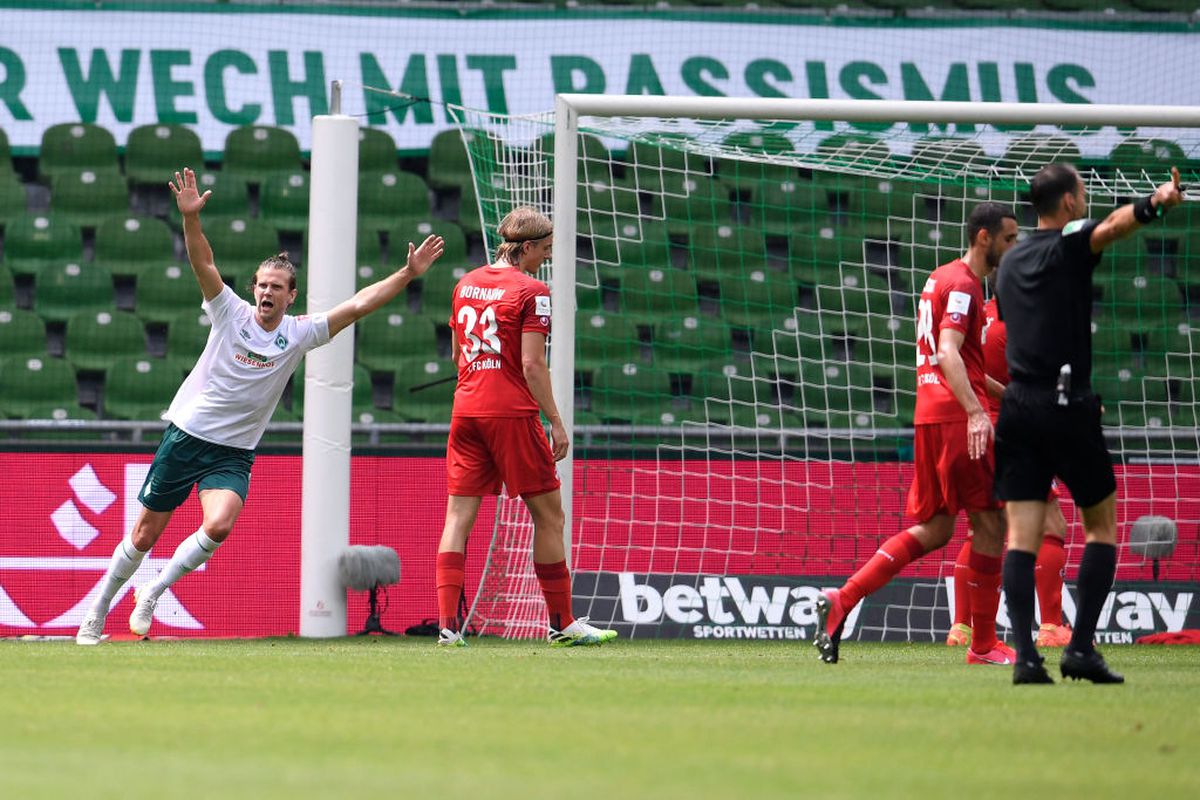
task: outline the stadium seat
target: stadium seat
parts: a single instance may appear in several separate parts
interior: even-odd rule
[[[4,129],[0,127],[0,176],[14,172],[11,156],[11,148],[8,136]]]
[[[168,323],[166,356],[182,371],[190,371],[206,346],[211,330],[211,321],[206,313],[199,309],[181,312]]]
[[[656,196],[662,194],[664,186],[677,181],[685,176],[704,176],[710,174],[706,158],[687,148],[691,140],[688,136],[671,132],[658,133],[650,132],[632,141],[626,153],[627,172],[631,172],[639,190]]]
[[[117,215],[126,216],[131,212],[127,182],[116,170],[95,171],[87,169],[81,171],[62,171],[54,176],[51,186],[51,211],[69,220],[81,228],[96,228],[106,218]]]
[[[423,277],[409,286],[409,293],[419,292],[419,307],[423,315],[435,320],[435,324],[441,324],[449,319],[454,288],[468,270],[465,266],[453,267],[443,267],[439,264],[426,273]]]
[[[481,238],[483,230],[479,211],[477,194],[473,184],[469,184],[462,188],[456,219],[458,225],[468,237]]]
[[[645,219],[616,218],[603,216],[596,216],[583,221],[580,232],[590,243],[593,261],[601,275],[614,274],[613,269],[618,267],[645,266],[668,268],[671,264],[671,242],[666,224]]]
[[[869,134],[849,133],[841,133],[824,138],[817,144],[817,154],[829,163],[830,171],[821,171],[814,173],[814,179],[820,181],[835,179],[840,173],[831,171],[844,166],[852,166],[860,169],[877,167],[888,163],[891,158],[891,152],[886,142]]]
[[[611,180],[612,155],[602,141],[596,136],[581,132],[577,137],[578,179],[582,182],[597,180]],[[546,162],[546,176],[553,180],[555,133],[549,132],[537,137],[532,148],[536,157]]]
[[[436,234],[444,238],[443,254],[434,268],[438,270],[463,266],[475,267],[480,265],[466,263],[468,254],[466,240],[462,231],[455,223],[439,219],[403,218],[394,221],[387,233],[389,255],[388,264],[393,268],[398,268],[404,265],[407,257],[407,247],[410,242],[415,246],[419,246],[429,235]]]
[[[359,128],[359,176],[361,181],[366,175],[376,175],[397,171],[397,148],[393,137],[382,129],[365,126]]]
[[[1194,14],[1197,10],[1197,3],[1193,0],[1128,0],[1134,7],[1143,11],[1161,13],[1177,13]]]
[[[242,177],[249,183],[260,185],[270,176],[276,174],[288,174],[304,170],[298,141],[290,131],[278,127],[253,125],[236,128],[230,131],[225,141],[223,170]]]
[[[951,222],[922,222],[913,224],[910,230],[902,232],[905,238],[902,247],[904,252],[903,263],[911,265],[918,276],[924,277],[938,267],[962,255],[966,244],[965,225]]]
[[[37,356],[46,356],[47,352],[46,330],[44,321],[36,314],[30,311],[8,307],[0,307],[0,340],[3,344],[3,355],[8,356],[30,357]]]
[[[660,412],[669,408],[671,400],[671,387],[668,372],[632,362],[620,363],[611,362],[594,370],[590,392],[590,410],[606,422],[631,423],[639,414]]]
[[[1112,299],[1105,298],[1101,306],[1103,312],[1112,314],[1114,318],[1140,330],[1156,328],[1173,327],[1183,320],[1184,312],[1181,295],[1176,282],[1156,276],[1140,275],[1129,279],[1117,279],[1113,286]]]
[[[114,216],[104,220],[96,230],[94,249],[95,264],[106,268],[115,276],[136,278],[151,269],[175,262],[175,244],[173,235],[166,223],[154,217]]]
[[[758,187],[767,182],[782,183],[795,180],[796,174],[794,167],[784,163],[771,163],[765,160],[754,161],[728,158],[716,160],[715,165],[718,179],[733,191],[754,195]],[[795,154],[795,149],[791,140],[778,131],[764,130],[736,131],[721,141],[722,150],[754,155],[761,159],[773,156],[785,157]]]
[[[132,420],[158,420],[170,404],[182,381],[183,375],[177,363],[168,360],[138,355],[115,359],[108,370],[104,386],[103,404],[105,418]]]
[[[145,322],[168,324],[185,311],[198,309],[202,296],[196,278],[188,266],[172,264],[167,266],[148,269],[139,275],[135,287],[135,312]]]
[[[860,266],[844,265],[841,272],[841,284],[836,286],[824,285],[816,288],[818,310],[830,312],[842,312],[854,320],[861,320],[862,325],[866,326],[866,315],[888,317],[892,316],[891,294],[888,286],[881,278]]]
[[[1182,148],[1175,142],[1169,140],[1138,137],[1130,137],[1123,140],[1114,147],[1108,158],[1111,166],[1122,171],[1129,179],[1138,180],[1144,170],[1154,176],[1165,176],[1170,165],[1184,165],[1188,160]]]
[[[0,170],[0,230],[4,230],[12,221],[26,213],[27,203],[25,189],[14,172]],[[0,158],[0,164],[4,160]]]
[[[239,279],[252,275],[262,261],[280,252],[280,245],[277,231],[268,223],[258,219],[234,218],[205,226],[205,233],[212,249],[214,260],[223,277]]]
[[[360,178],[358,188],[358,210],[360,227],[380,232],[387,230],[396,224],[397,218],[428,218],[431,213],[429,191],[423,179],[414,173],[395,170],[390,172],[364,175]]]
[[[1064,162],[1077,163],[1080,158],[1080,150],[1072,139],[1062,136],[1030,134],[1019,138],[1009,144],[1002,159],[1003,166],[1018,171],[1018,176],[1028,180],[1042,167],[1053,162]]]
[[[119,168],[115,139],[109,131],[97,125],[81,123],[66,123],[51,126],[45,130],[42,137],[38,162],[39,179],[47,183],[60,174],[78,173],[83,171],[102,172],[116,172]]]
[[[6,228],[4,246],[4,262],[14,276],[32,276],[45,265],[58,265],[69,262],[83,262],[82,237],[79,228],[68,220],[57,215],[41,213],[27,213],[13,220]]]
[[[412,422],[435,423],[448,423],[451,415],[454,391],[456,384],[452,378],[457,374],[452,360],[418,355],[398,361],[394,374],[393,411],[404,419]],[[413,391],[414,387],[426,387]]]
[[[77,386],[75,373],[70,364],[61,359],[34,356],[26,357],[14,356],[0,359],[0,413],[8,417],[21,419],[28,418],[34,409],[54,404],[73,405],[77,403]]]
[[[580,181],[577,185],[577,206],[579,215],[595,218],[615,218],[618,224],[628,219],[635,219],[641,216],[639,194],[632,184],[614,181],[607,177],[593,177],[586,181]]]
[[[146,334],[141,320],[131,313],[119,311],[102,311],[97,313],[87,312],[76,313],[67,319],[65,334],[65,356],[77,370],[106,372],[115,359],[124,356],[145,356],[147,352]]]
[[[0,309],[15,307],[16,303],[15,288],[13,276],[10,270],[2,264],[0,264]]]
[[[641,348],[637,325],[625,315],[599,312],[580,314],[576,323],[576,362],[575,367],[577,372],[588,372],[608,364],[641,361]]]
[[[368,316],[359,321],[356,326],[357,353],[358,361],[373,372],[394,372],[405,357],[418,356],[433,359],[438,357],[437,338],[434,326],[429,317],[410,313],[402,308],[394,311],[384,310]]]
[[[29,408],[24,419],[34,420],[75,421],[94,421],[99,418],[93,410],[80,406],[73,396],[52,402],[38,404]],[[85,431],[73,428],[64,430],[38,431],[30,434],[30,438],[44,439],[75,440],[83,439],[96,440],[103,438],[104,434],[98,431]]]
[[[64,322],[77,312],[93,314],[115,311],[115,299],[112,275],[106,268],[95,265],[81,265],[74,262],[62,265],[47,265],[37,272],[35,283],[34,311],[47,322]]]
[[[206,229],[215,223],[237,218],[250,218],[249,190],[244,177],[224,172],[205,171],[197,175],[197,189],[202,194],[206,191],[212,192],[203,209],[203,219]],[[169,218],[176,229],[182,228],[182,220],[175,205],[172,201],[169,210]]]
[[[675,316],[693,315],[699,312],[696,278],[689,272],[672,268],[634,267],[623,270],[621,278],[621,293],[623,309],[636,320],[645,319],[653,323],[661,319],[664,315]]]
[[[660,207],[650,209],[653,216],[664,215],[669,231],[673,234],[688,235],[697,226],[733,225],[734,221],[732,204],[727,191],[723,185],[711,178],[689,174],[668,173],[664,180],[664,187],[662,195],[652,195]]]
[[[845,262],[862,262],[862,242],[846,235],[833,223],[810,227],[800,229],[789,236],[789,271],[798,282],[807,288],[840,281],[840,265]]]
[[[442,130],[434,136],[430,145],[428,168],[428,180],[431,187],[438,191],[463,188],[473,182],[469,159],[464,140],[472,142],[472,147],[483,146],[491,139],[485,131],[470,129],[452,129]]]
[[[720,321],[695,315],[661,320],[654,328],[654,367],[672,374],[695,374],[704,365],[712,362],[730,360],[732,351],[732,338],[729,325]]]
[[[797,304],[797,286],[789,275],[777,273],[765,267],[749,268],[743,275],[727,274],[722,277],[719,284],[720,290],[721,316],[730,324],[741,327],[755,327],[759,321],[766,317],[791,313]]]
[[[830,210],[827,186],[802,179],[793,177],[780,180],[773,180],[757,185],[750,204],[751,217],[758,228],[774,235],[788,235],[798,228],[828,223]]]
[[[1147,375],[1135,359],[1134,358],[1095,359],[1093,363],[1092,384],[1093,389],[1102,399],[1107,409],[1120,403],[1166,402],[1168,399],[1167,382],[1162,379]]]
[[[750,226],[728,222],[721,224],[696,224],[689,237],[689,262],[692,270],[698,277],[717,280],[728,274],[745,275],[748,271],[766,268],[768,256],[766,240],[762,231]]]
[[[1130,358],[1133,354],[1134,346],[1134,331],[1125,323],[1106,317],[1098,317],[1093,319],[1092,326],[1092,351],[1095,358],[1109,360]]]
[[[299,171],[288,173],[279,173],[268,176],[264,181],[260,190],[260,218],[271,225],[279,232],[292,233],[304,231],[308,225],[309,211],[309,179],[306,173]]]
[[[912,163],[923,173],[938,176],[952,176],[975,171],[989,164],[992,160],[975,140],[966,138],[947,136],[932,136],[919,139],[913,144]]]
[[[204,156],[200,138],[192,129],[182,125],[164,124],[148,124],[134,128],[129,134],[126,145],[124,163],[126,176],[131,184],[162,185],[172,178],[175,172],[185,167],[202,170],[204,163]]]

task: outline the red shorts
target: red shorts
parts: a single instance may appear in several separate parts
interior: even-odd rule
[[[553,455],[539,417],[534,415],[526,417],[452,417],[447,450],[447,482],[449,495],[472,497],[499,494],[502,482],[510,496],[535,496],[560,488]]]
[[[914,448],[915,471],[907,502],[907,515],[923,523],[940,514],[956,515],[961,509],[970,512],[997,510],[1003,506],[993,497],[994,469],[994,448],[990,445],[984,457],[974,460],[969,457],[967,443],[967,421],[915,425]]]

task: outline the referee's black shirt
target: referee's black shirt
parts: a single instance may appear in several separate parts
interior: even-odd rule
[[[1061,230],[1036,230],[1004,254],[999,270],[996,293],[1000,316],[1007,326],[1006,356],[1011,378],[1018,383],[1053,388],[1063,364],[1071,364],[1071,394],[1090,392],[1092,275],[1101,255],[1090,252],[1090,236],[1098,221],[1076,219]]]

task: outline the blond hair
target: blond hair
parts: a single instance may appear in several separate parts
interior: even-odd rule
[[[518,263],[525,242],[543,239],[552,234],[553,226],[549,219],[532,207],[525,206],[516,208],[504,217],[497,229],[502,241],[496,252],[496,262]]]

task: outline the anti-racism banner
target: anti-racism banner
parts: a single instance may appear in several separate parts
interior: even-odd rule
[[[664,95],[1087,103],[1200,104],[1200,75],[1179,67],[1179,59],[1200,47],[1200,32],[1172,23],[1069,26],[1060,22],[839,19],[836,24],[811,16],[559,11],[455,11],[226,5],[96,8],[48,1],[0,7],[0,124],[18,151],[33,151],[48,125],[92,121],[112,130],[121,146],[132,127],[150,123],[181,123],[197,129],[208,152],[219,153],[231,128],[253,123],[290,128],[308,150],[311,115],[327,113],[331,80],[346,81],[343,110],[391,133],[401,149],[421,150],[452,121],[446,103],[506,114],[550,111],[556,92]],[[1080,136],[1082,150],[1106,154],[1112,138]],[[386,93],[395,89],[418,102]]]

